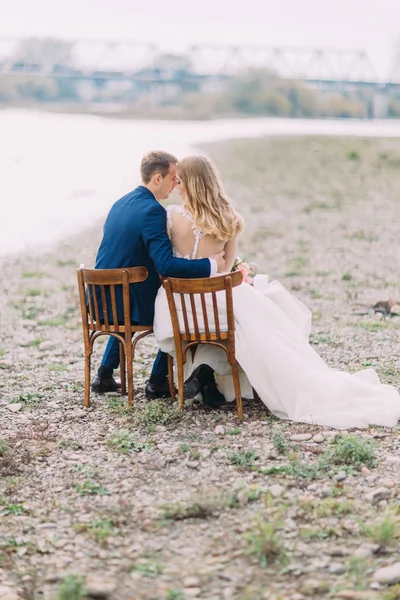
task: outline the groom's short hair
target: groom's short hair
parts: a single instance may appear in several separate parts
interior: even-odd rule
[[[149,183],[153,175],[157,173],[161,174],[163,178],[168,174],[171,164],[178,164],[178,159],[173,155],[163,151],[151,151],[143,157],[140,168],[142,180],[145,184]]]

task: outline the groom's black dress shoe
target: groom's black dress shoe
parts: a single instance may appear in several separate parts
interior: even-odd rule
[[[109,392],[116,392],[120,390],[121,384],[117,383],[113,377],[109,378],[101,378],[97,375],[94,379],[91,385],[92,391],[96,393],[101,394]]]
[[[212,383],[215,385],[214,375],[214,371],[209,365],[205,364],[201,364],[195,369],[189,377],[184,383],[184,399],[191,399],[195,397],[199,392],[201,392],[206,385]]]
[[[219,391],[217,386],[215,382],[212,382],[205,385],[201,391],[203,399],[204,406],[211,408],[218,408],[226,404],[225,396]]]
[[[145,388],[145,395],[147,399],[151,400],[161,398],[169,398],[171,397],[169,385],[169,382],[167,381],[161,384],[158,384],[147,381]]]

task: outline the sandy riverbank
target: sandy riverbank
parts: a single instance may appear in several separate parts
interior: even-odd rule
[[[397,430],[373,429],[355,434],[357,465],[342,457],[327,470],[319,460],[322,453],[337,450],[333,432],[323,432],[322,441],[290,441],[291,435],[322,433],[321,427],[278,422],[260,405],[247,403],[245,423],[238,423],[233,409],[205,412],[200,406],[190,406],[181,418],[168,403],[144,403],[143,388],[156,348],[151,340],[144,342],[136,366],[137,408],[131,413],[117,396],[95,398],[89,411],[82,408],[83,374],[82,343],[75,270],[80,263],[92,265],[101,234],[101,222],[92,229],[62,242],[50,252],[2,259],[1,264],[0,420],[2,433],[0,449],[1,495],[0,544],[2,599],[80,599],[79,582],[85,580],[88,596],[122,600],[238,599],[319,598],[362,598],[354,594],[365,588],[368,599],[383,598],[384,591],[369,588],[374,570],[400,560],[397,548],[400,445]],[[240,250],[304,301],[314,312],[312,342],[330,366],[352,370],[373,364],[384,381],[399,386],[400,317],[382,321],[368,309],[375,301],[400,297],[398,261],[400,141],[387,139],[277,138],[214,144],[205,149],[215,158],[230,194],[247,221]],[[380,522],[386,513],[394,530],[384,535]],[[375,466],[363,444],[375,443]],[[261,566],[257,557],[261,551],[269,565]],[[102,347],[99,343],[93,366],[99,362]],[[75,595],[62,595],[67,583]],[[354,595],[341,596],[343,588]]]

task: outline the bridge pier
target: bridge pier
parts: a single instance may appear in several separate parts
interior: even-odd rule
[[[372,96],[371,108],[371,112],[370,117],[377,119],[384,119],[388,117],[389,105],[389,95],[384,91],[375,91]]]

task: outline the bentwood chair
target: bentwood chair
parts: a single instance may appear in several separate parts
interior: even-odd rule
[[[134,391],[133,386],[133,362],[136,346],[139,340],[153,332],[152,325],[135,325],[131,323],[130,285],[147,280],[148,272],[145,267],[133,267],[122,269],[108,269],[104,270],[79,268],[77,273],[83,329],[85,364],[85,379],[84,404],[87,408],[90,404],[90,384],[91,356],[95,339],[103,335],[114,336],[120,343],[121,394],[126,396],[126,386],[128,393],[128,405],[133,406]]]
[[[232,289],[242,283],[243,277],[241,272],[237,271],[229,274],[209,278],[191,279],[165,278],[162,283],[166,291],[171,318],[175,345],[178,385],[179,407],[182,412],[184,405],[184,376],[183,367],[186,362],[188,349],[194,350],[199,344],[208,344],[223,348],[225,352],[232,371],[238,417],[243,420],[243,412],[238,365],[235,355],[235,326],[232,293]],[[173,376],[173,357],[169,355],[168,364],[170,391],[171,397],[175,399],[175,390]]]

